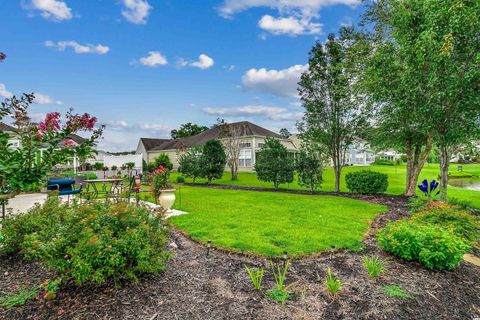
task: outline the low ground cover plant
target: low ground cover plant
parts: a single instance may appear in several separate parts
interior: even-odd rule
[[[377,239],[381,247],[391,253],[408,261],[418,260],[429,269],[451,270],[457,267],[460,263],[464,254],[477,244],[480,238],[478,218],[459,208],[445,203],[436,203],[432,202],[410,218],[391,223],[378,233]]]
[[[354,193],[369,194],[378,194],[385,193],[388,187],[388,175],[383,173],[367,170],[360,170],[362,171],[352,172],[348,173],[345,177],[346,184],[349,191]]]
[[[283,267],[279,264],[271,264],[273,274],[275,283],[275,288],[267,291],[266,295],[272,298],[278,302],[285,303],[285,301],[291,298],[293,294],[289,290],[290,286],[285,285],[286,276],[289,266],[289,261],[286,261]]]
[[[397,285],[385,285],[384,287],[384,291],[391,297],[395,297],[405,299],[412,299],[411,295],[410,295],[405,291]]]
[[[167,230],[161,221],[161,215],[152,216],[147,208],[134,206],[123,203],[113,204],[99,201],[82,204],[61,204],[57,197],[50,197],[44,205],[35,207],[26,214],[5,219],[1,232],[4,238],[0,243],[0,251],[4,253],[19,253],[26,259],[38,261],[59,272],[64,279],[72,279],[79,285],[87,283],[102,284],[111,281],[118,285],[125,280],[137,280],[140,275],[147,273],[156,273],[163,270],[169,255],[165,249]]]

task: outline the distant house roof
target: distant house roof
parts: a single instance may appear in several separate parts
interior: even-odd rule
[[[140,140],[142,143],[146,151],[149,151],[156,147],[157,147],[166,142],[170,141],[172,140],[166,139],[147,138],[140,138]]]
[[[2,122],[0,122],[0,131],[8,131],[12,132],[15,131],[15,128]]]
[[[210,140],[222,138],[221,137],[220,127],[215,127],[205,131],[197,135],[185,138],[173,140],[167,140],[150,150],[155,151],[176,149],[187,148],[203,144]],[[239,133],[239,136],[245,137],[246,136],[254,136],[271,137],[279,139],[283,139],[280,135],[269,130],[259,126],[247,121],[239,122],[228,124],[231,128],[233,125],[233,129]]]
[[[76,143],[79,144],[83,144],[86,140],[86,139],[78,135],[74,134],[71,134],[67,136],[67,138],[72,140]]]

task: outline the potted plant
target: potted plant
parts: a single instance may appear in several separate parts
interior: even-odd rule
[[[160,165],[156,170],[149,174],[149,179],[154,196],[158,201],[162,208],[168,212],[172,211],[172,207],[175,201],[175,188],[171,185],[169,181],[170,174],[170,170]]]

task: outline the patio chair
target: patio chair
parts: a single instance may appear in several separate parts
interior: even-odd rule
[[[70,195],[75,196],[75,195],[79,195],[81,194],[83,185],[82,186],[81,184],[79,189],[75,189],[75,180],[73,179],[49,179],[47,182],[47,190],[50,191],[58,191],[58,192],[60,196],[65,195],[67,195],[67,201],[68,203],[70,199]]]
[[[140,193],[145,192],[150,192],[150,190],[142,189],[141,187],[137,188],[136,186],[136,182],[135,180],[137,176],[136,175],[132,175],[132,176],[129,180],[127,185],[123,187],[123,191],[126,193],[127,197],[129,203],[133,192],[135,195],[136,202],[138,205],[140,198]]]

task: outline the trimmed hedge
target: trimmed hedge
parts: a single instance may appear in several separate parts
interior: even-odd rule
[[[346,184],[348,189],[353,193],[368,194],[379,194],[383,193],[387,190],[388,186],[388,175],[382,173],[369,170],[360,170],[362,171],[352,172],[348,173],[345,177]]]

